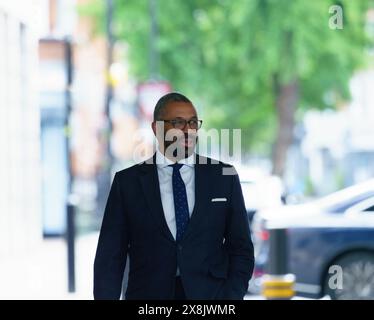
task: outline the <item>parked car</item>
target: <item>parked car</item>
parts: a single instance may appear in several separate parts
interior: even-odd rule
[[[256,263],[254,277],[250,284],[251,289],[258,292],[261,277],[266,271],[269,248],[269,228],[285,228],[287,232],[288,246],[288,271],[296,276],[295,288],[297,295],[314,298],[320,298],[328,294],[333,299],[374,299],[374,179],[363,183],[347,188],[315,201],[303,205],[285,206],[270,210],[261,211],[256,214],[252,226],[252,233],[255,247]],[[334,271],[341,270],[341,285],[331,284]]]

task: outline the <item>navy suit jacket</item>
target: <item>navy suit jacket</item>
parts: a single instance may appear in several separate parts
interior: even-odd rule
[[[221,162],[197,155],[195,167],[195,204],[188,227],[180,243],[176,243],[166,223],[162,206],[155,156],[147,161],[116,173],[111,188],[105,210],[98,243],[94,265],[94,299],[120,299],[121,289],[127,254],[129,256],[129,277],[125,299],[174,299],[174,293],[176,269],[178,264],[183,285],[187,299],[244,299],[254,267],[254,255],[246,211],[238,175],[234,174],[223,174],[224,170],[234,171],[234,168]],[[220,201],[212,202],[212,198],[227,198],[226,202]]]

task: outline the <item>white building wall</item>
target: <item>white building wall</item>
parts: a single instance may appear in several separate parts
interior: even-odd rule
[[[352,95],[352,101],[347,111],[347,117],[350,119],[349,124],[349,128],[351,139],[351,144],[354,149],[365,151],[374,151],[374,96],[373,92],[374,84],[374,69],[370,69],[361,72],[353,78],[350,84]]]
[[[372,162],[374,155],[374,90],[374,70],[372,68],[356,73],[350,82],[351,100],[342,110],[325,110],[323,111],[311,110],[306,113],[304,120],[305,136],[301,144],[301,150],[303,155],[308,159],[309,165],[309,175],[315,187],[322,194],[329,192],[335,191],[338,181],[332,182],[334,180],[340,180],[342,174],[346,184],[351,184],[359,182],[373,177],[374,172]],[[333,169],[327,162],[326,152],[334,163]],[[291,166],[289,170],[293,170]]]
[[[40,123],[38,103],[37,52],[37,34],[39,21],[38,17],[41,1],[10,1],[0,0],[0,259],[32,249],[42,238],[41,207],[41,190],[39,134]]]

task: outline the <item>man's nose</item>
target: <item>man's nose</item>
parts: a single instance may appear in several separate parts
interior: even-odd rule
[[[188,133],[188,131],[190,128],[188,122],[187,122],[183,129],[183,133]]]
[[[188,121],[183,129],[183,131],[184,133],[188,133],[188,131],[195,133],[196,131],[196,129],[192,129],[189,124]]]

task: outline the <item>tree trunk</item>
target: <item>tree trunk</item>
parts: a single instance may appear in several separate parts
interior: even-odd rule
[[[282,178],[284,174],[287,158],[287,153],[289,148],[293,141],[295,121],[295,113],[298,100],[298,84],[297,80],[296,80],[284,85],[278,85],[276,92],[276,109],[278,122],[278,126],[275,144],[273,149],[272,160],[273,168],[271,173]]]

